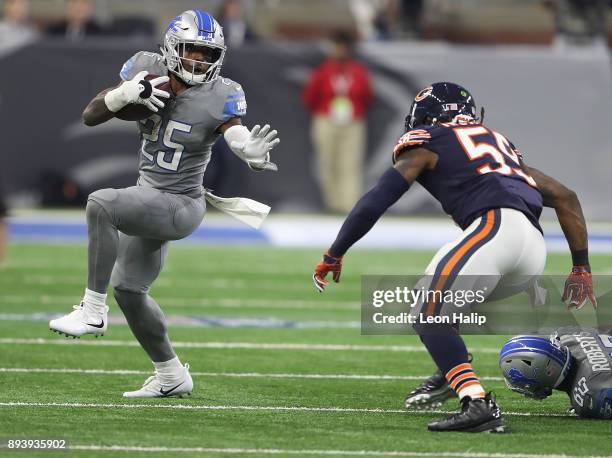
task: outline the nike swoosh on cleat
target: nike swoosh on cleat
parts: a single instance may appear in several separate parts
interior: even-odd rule
[[[104,321],[102,320],[100,324],[95,324],[85,323],[89,326],[97,328],[101,328],[100,329],[104,327]]]
[[[163,396],[167,396],[183,384],[185,382],[181,382],[181,383],[177,385],[169,390],[165,391],[164,392],[163,388],[164,387],[160,388],[160,392]]]

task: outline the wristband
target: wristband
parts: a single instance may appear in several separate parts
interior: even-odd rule
[[[576,250],[571,252],[572,260],[574,266],[588,266],[589,264],[588,253],[588,248],[586,249],[580,250]]]
[[[113,89],[106,94],[104,98],[104,101],[109,111],[115,113],[124,108],[127,104],[126,98],[121,86]]]

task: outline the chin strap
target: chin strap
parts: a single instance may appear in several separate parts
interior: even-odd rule
[[[557,388],[563,381],[569,372],[569,371],[571,367],[572,357],[567,347],[564,347],[567,355],[567,359],[562,369],[558,378],[555,383],[554,382],[553,388]]]

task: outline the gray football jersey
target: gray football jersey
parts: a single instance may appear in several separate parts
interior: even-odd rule
[[[240,85],[227,78],[220,77],[211,83],[192,86],[179,95],[171,98],[165,103],[165,107],[145,120],[138,121],[141,143],[139,163],[139,185],[152,187],[167,192],[199,197],[202,193],[202,182],[204,173],[211,156],[211,148],[220,135],[217,128],[233,117],[243,117],[246,113],[246,103],[244,91]],[[149,52],[138,52],[124,64],[119,76],[124,80],[132,79],[137,73],[146,70],[151,75],[167,75],[168,71],[161,55]]]
[[[572,406],[580,417],[612,419],[612,336],[599,333],[595,330],[578,330],[560,336],[561,344],[567,346],[574,360],[575,365],[570,371],[571,382],[568,387]]]

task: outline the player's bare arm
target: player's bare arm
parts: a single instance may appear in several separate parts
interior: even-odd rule
[[[115,117],[115,114],[109,110],[104,101],[104,98],[107,93],[114,88],[107,88],[95,96],[89,103],[84,110],[82,115],[83,123],[87,126],[95,126],[103,123]]]
[[[424,170],[434,170],[438,158],[437,154],[425,148],[417,148],[402,152],[397,158],[393,168],[399,171],[407,182],[410,183],[414,182]]]
[[[572,254],[581,252],[588,249],[588,238],[586,224],[580,203],[576,193],[553,178],[546,175],[542,172],[532,167],[527,167],[529,173],[535,180],[542,195],[544,206],[555,209],[561,227],[568,242]],[[583,260],[588,265],[588,258]]]
[[[418,148],[403,151],[399,154],[393,167],[383,174],[376,186],[362,197],[354,207],[342,226],[335,241],[323,256],[322,261],[316,266],[313,278],[315,286],[322,293],[329,282],[324,278],[331,271],[334,282],[339,282],[342,266],[342,257],[350,247],[368,233],[381,216],[392,205],[404,194],[423,171],[434,169],[438,158],[436,154],[424,148]]]
[[[544,206],[554,208],[561,227],[569,246],[572,256],[573,266],[572,271],[566,283],[563,300],[570,299],[569,305],[580,309],[589,298],[595,308],[597,304],[593,291],[590,266],[588,256],[588,236],[586,223],[578,197],[575,192],[568,188],[558,181],[535,168],[524,166],[529,174],[534,178],[542,195]]]

